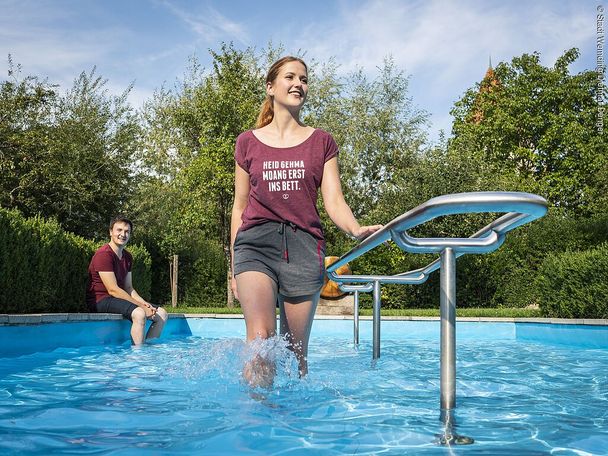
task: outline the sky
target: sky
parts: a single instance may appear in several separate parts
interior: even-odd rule
[[[596,68],[597,6],[608,6],[601,1],[581,0],[313,0],[306,1],[224,0],[0,0],[0,79],[7,79],[9,53],[14,63],[21,65],[23,74],[43,77],[67,90],[80,73],[96,67],[96,73],[108,80],[106,87],[112,94],[119,94],[134,84],[128,100],[137,109],[163,84],[170,87],[185,74],[190,56],[196,55],[204,67],[210,67],[209,49],[219,50],[222,42],[231,43],[238,49],[253,47],[260,51],[270,42],[284,47],[286,54],[305,52],[306,59],[325,62],[333,57],[343,75],[360,68],[373,79],[386,56],[392,57],[397,67],[409,76],[409,94],[416,108],[428,112],[430,141],[437,140],[440,129],[449,134],[453,120],[449,112],[466,90],[482,79],[491,61],[494,66],[526,53],[539,52],[542,65],[551,66],[566,49],[577,47],[582,55],[571,67],[572,74]]]

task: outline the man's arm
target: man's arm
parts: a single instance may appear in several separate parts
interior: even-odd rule
[[[125,290],[132,298],[138,302],[140,306],[147,306],[153,308],[151,304],[142,298],[133,287],[132,282],[132,274],[129,270],[125,279]]]
[[[141,298],[133,288],[131,280],[131,272],[128,273],[125,282],[125,290],[119,287],[116,280],[116,277],[113,271],[100,271],[99,275],[105,287],[110,295],[117,298],[126,300],[142,308],[146,311],[146,316],[153,316],[156,310],[147,302]]]

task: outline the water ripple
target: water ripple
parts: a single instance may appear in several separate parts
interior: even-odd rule
[[[402,342],[383,341],[382,356],[375,365],[371,363],[371,346],[363,342],[357,350],[342,340],[313,339],[310,349],[310,375],[299,380],[296,360],[279,338],[251,346],[238,339],[205,339],[193,337],[148,345],[136,350],[126,346],[58,350],[50,354],[25,356],[16,361],[8,360],[0,386],[0,452],[4,454],[93,453],[131,454],[149,450],[150,454],[180,453],[289,455],[304,454],[445,454],[447,450],[433,443],[444,430],[438,419],[439,355],[437,343],[421,340]],[[608,454],[608,357],[606,351],[569,348],[502,340],[496,343],[467,341],[458,346],[456,432],[475,438],[474,454],[579,454]],[[274,388],[253,390],[246,385],[241,374],[245,362],[258,353],[276,359],[277,371]],[[464,447],[447,451],[459,455]]]

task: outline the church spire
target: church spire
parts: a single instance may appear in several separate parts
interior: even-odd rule
[[[475,124],[479,124],[483,120],[484,116],[483,110],[480,105],[479,106],[480,101],[479,97],[485,94],[487,94],[499,88],[500,88],[500,81],[497,76],[492,66],[491,55],[490,53],[489,58],[489,65],[485,75],[481,82],[480,81],[479,90],[475,104],[477,105],[472,115],[472,120]]]

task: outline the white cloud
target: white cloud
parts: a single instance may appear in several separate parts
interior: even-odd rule
[[[238,45],[264,47],[271,39],[295,52],[299,49],[307,52],[307,57],[323,62],[334,56],[343,73],[362,67],[372,75],[387,55],[392,55],[397,66],[411,76],[410,91],[416,105],[432,113],[434,129],[445,128],[449,123],[449,110],[466,89],[482,78],[491,54],[494,65],[526,52],[540,51],[544,65],[551,65],[567,48],[580,47],[582,54],[574,70],[595,67],[595,4],[573,0],[503,1],[461,0],[457,2],[442,0],[343,0],[337,4],[327,5],[314,0],[306,11],[288,5],[274,16],[282,18],[266,28],[266,16],[262,9],[273,3],[262,4],[251,15],[238,10],[240,2],[164,0],[148,0],[140,5],[143,15],[122,21],[117,19],[128,12],[130,3],[114,0],[74,2],[70,0],[0,0],[0,71],[6,76],[6,55],[11,52],[15,63],[22,63],[25,73],[48,76],[50,81],[69,87],[80,72],[97,65],[98,73],[108,78],[119,94],[134,80],[137,80],[130,99],[136,107],[166,80],[169,84],[183,75],[188,57],[198,51],[204,62],[207,48],[217,48],[220,41],[233,41]],[[318,9],[332,14],[318,14]]]
[[[594,67],[589,62],[595,39],[595,6],[582,7],[576,2],[485,2],[473,0],[455,2],[444,0],[417,1],[384,0],[363,2],[354,10],[349,3],[343,3],[340,15],[330,21],[309,24],[292,47],[306,49],[313,58],[323,61],[334,55],[345,72],[361,67],[372,73],[386,55],[391,55],[397,65],[413,76],[410,88],[413,92],[414,102],[435,114],[433,122],[439,119],[445,129],[446,116],[454,102],[465,90],[483,77],[491,54],[494,65],[525,53],[540,52],[543,64],[550,65],[568,48],[581,47],[584,62],[578,66]]]
[[[377,65],[385,55],[391,54],[398,64],[412,73],[430,68],[440,68],[453,72],[469,67],[471,63],[477,64],[480,54],[485,54],[484,65],[490,53],[505,60],[524,52],[545,51],[550,59],[554,59],[566,49],[593,38],[595,30],[589,20],[593,9],[577,9],[565,17],[549,7],[552,3],[521,5],[517,8],[502,4],[488,8],[486,3],[477,1],[451,2],[444,0],[434,0],[426,2],[405,2],[397,0],[369,1],[355,11],[344,8],[340,17],[330,22],[310,25],[296,44],[321,59],[337,54],[345,69],[351,69],[361,66],[368,67]]]
[[[195,50],[191,44],[168,44],[166,49],[160,50],[141,46],[147,44],[147,40],[131,28],[131,24],[121,25],[103,20],[93,25],[94,21],[83,20],[83,11],[78,12],[61,2],[37,2],[0,0],[0,9],[8,13],[0,16],[0,73],[6,77],[8,66],[7,55],[11,53],[13,62],[22,66],[24,75],[31,74],[49,78],[50,83],[58,84],[64,91],[72,86],[75,78],[83,71],[89,72],[93,66],[97,67],[96,74],[108,79],[106,87],[110,93],[118,95],[124,92],[131,83],[135,81],[135,86],[130,93],[129,100],[135,108],[141,106],[146,97],[151,96],[155,88],[162,84],[163,80],[156,78],[174,79],[175,73],[182,70],[186,56]],[[95,11],[86,11],[93,16]]]
[[[88,71],[95,65],[111,60],[112,53],[121,48],[130,35],[130,31],[115,27],[94,28],[72,27],[66,24],[71,20],[77,21],[67,9],[53,8],[51,4],[43,2],[39,3],[23,2],[15,3],[13,9],[4,4],[0,7],[10,13],[0,16],[0,55],[5,56],[11,54],[15,64],[22,64],[24,73],[47,76],[54,82],[62,85],[71,83],[82,70]],[[7,61],[3,58],[0,62],[0,70],[6,75]],[[57,26],[59,20],[63,26]]]
[[[162,5],[176,17],[186,24],[191,30],[205,42],[214,44],[218,41],[223,40],[235,40],[243,45],[249,42],[249,36],[244,26],[227,18],[210,5],[206,5],[205,10],[199,13],[184,10],[168,0],[163,0],[159,2]]]

